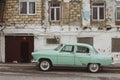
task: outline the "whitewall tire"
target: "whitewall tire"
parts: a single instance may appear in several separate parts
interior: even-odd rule
[[[51,66],[50,61],[46,60],[42,60],[41,62],[40,60],[39,66],[40,70],[44,71],[48,71],[49,70]]]
[[[95,63],[92,63],[88,65],[88,70],[93,73],[95,73],[99,71],[100,69],[100,65]]]

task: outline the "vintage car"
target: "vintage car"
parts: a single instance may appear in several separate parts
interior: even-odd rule
[[[99,71],[101,67],[106,66],[108,66],[112,64],[113,63],[113,59],[110,55],[103,53],[105,54],[99,53],[97,52],[93,46],[87,44],[81,43],[68,43],[64,44],[61,44],[56,48],[52,50],[42,50],[34,52],[32,52],[33,60],[33,62],[37,62],[39,67],[42,71],[46,71],[50,69],[52,67],[58,66],[65,67],[84,67],[88,69],[89,71],[94,73]]]

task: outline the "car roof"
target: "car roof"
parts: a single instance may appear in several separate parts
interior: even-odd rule
[[[62,44],[69,45],[76,45],[89,47],[91,48],[92,46],[88,44],[84,43],[64,43]]]

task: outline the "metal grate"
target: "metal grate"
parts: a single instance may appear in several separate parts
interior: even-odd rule
[[[93,37],[80,37],[82,38],[77,38],[77,42],[80,43],[84,43],[88,44],[93,45]]]
[[[120,38],[112,38],[112,52],[120,52]]]
[[[60,42],[55,38],[47,38],[46,41],[47,44],[59,44]]]

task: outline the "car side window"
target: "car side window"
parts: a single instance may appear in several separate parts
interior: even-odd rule
[[[74,46],[72,45],[66,45],[66,47],[65,45],[61,51],[62,52],[73,52],[74,50]]]
[[[82,46],[77,46],[77,50],[76,53],[89,53],[90,49],[89,51],[89,48]]]

